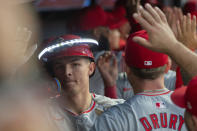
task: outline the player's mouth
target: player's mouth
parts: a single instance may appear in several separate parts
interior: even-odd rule
[[[75,82],[75,80],[71,80],[68,79],[64,80],[65,85],[66,84],[73,83]]]

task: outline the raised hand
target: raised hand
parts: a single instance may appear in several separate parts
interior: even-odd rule
[[[166,17],[162,11],[157,7],[153,8],[150,4],[146,4],[145,6],[145,10],[141,5],[139,9],[140,14],[135,13],[133,16],[147,32],[149,36],[149,40],[148,41],[140,37],[134,37],[133,40],[138,43],[152,50],[161,52],[166,53],[169,51],[169,48],[173,48],[174,45],[178,42],[173,32],[168,24]]]
[[[146,4],[145,7],[147,9],[140,8],[140,11],[141,15],[139,14],[134,14],[133,16],[147,32],[149,36],[149,40],[148,41],[142,38],[138,37],[134,37],[133,40],[143,46],[155,51],[162,52],[167,54],[181,67],[191,76],[189,77],[193,77],[197,75],[197,63],[196,58],[197,60],[197,55],[184,46],[182,43],[177,40],[169,25],[168,24],[166,17],[162,11],[159,8],[155,7],[154,9],[148,4]]]
[[[187,47],[194,50],[197,49],[197,36],[196,31],[197,27],[196,22],[196,16],[192,17],[194,18],[192,19],[190,14],[186,15],[188,16],[183,16],[182,20],[180,22],[178,21],[176,25],[178,26],[176,26],[177,32],[177,39],[181,42]]]
[[[164,12],[166,16],[168,23],[175,35],[177,38],[177,31],[176,27],[177,25],[177,21],[181,21],[183,17],[183,14],[181,9],[176,7],[172,8],[171,7],[167,7],[163,9]]]
[[[116,82],[118,75],[118,67],[116,58],[112,52],[108,51],[109,52],[106,52],[98,58],[97,63],[97,65],[103,79],[105,86],[110,87],[114,86],[115,84],[116,86]]]
[[[14,45],[15,43],[15,56],[17,60],[15,64],[16,64],[16,68],[20,67],[21,66],[26,63],[33,54],[37,48],[37,44],[31,45],[33,46],[28,47],[30,39],[32,35],[32,32],[26,28],[24,28],[18,27],[17,31],[16,32],[16,39]]]

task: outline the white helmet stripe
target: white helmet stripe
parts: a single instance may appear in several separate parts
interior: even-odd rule
[[[38,57],[39,61],[41,57],[47,52],[49,52],[54,49],[60,48],[65,45],[72,45],[78,43],[90,43],[88,44],[98,45],[98,42],[96,40],[92,39],[81,38],[79,39],[75,39],[59,43],[51,46],[47,47],[39,53]]]

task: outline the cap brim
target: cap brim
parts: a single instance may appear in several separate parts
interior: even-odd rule
[[[185,102],[186,104],[185,99],[185,95],[187,88],[188,87],[184,86],[182,87],[181,87],[177,89],[172,93],[171,98],[171,99],[173,102],[174,103],[178,106],[184,108],[186,108]]]

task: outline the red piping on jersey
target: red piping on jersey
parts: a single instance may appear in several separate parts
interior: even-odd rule
[[[160,94],[154,94],[156,95],[152,94],[135,94],[138,95],[151,96],[155,96],[164,95],[170,93],[172,91],[170,91]]]
[[[82,113],[82,114],[87,113],[91,111],[92,111],[96,104],[96,102],[94,100],[93,106],[88,110]]]
[[[97,102],[93,101],[94,102],[91,108],[88,110],[84,112],[82,112],[82,114],[87,113],[91,111],[92,111],[96,104],[96,103]],[[95,94],[93,92],[92,96],[95,97]]]
[[[88,110],[81,113],[79,115],[83,114],[88,113],[93,110],[96,104],[96,102],[94,100],[93,103],[92,107]],[[75,116],[78,116],[78,114],[76,114],[68,110],[64,109],[66,111]],[[95,97],[95,94],[93,92],[92,96]]]

